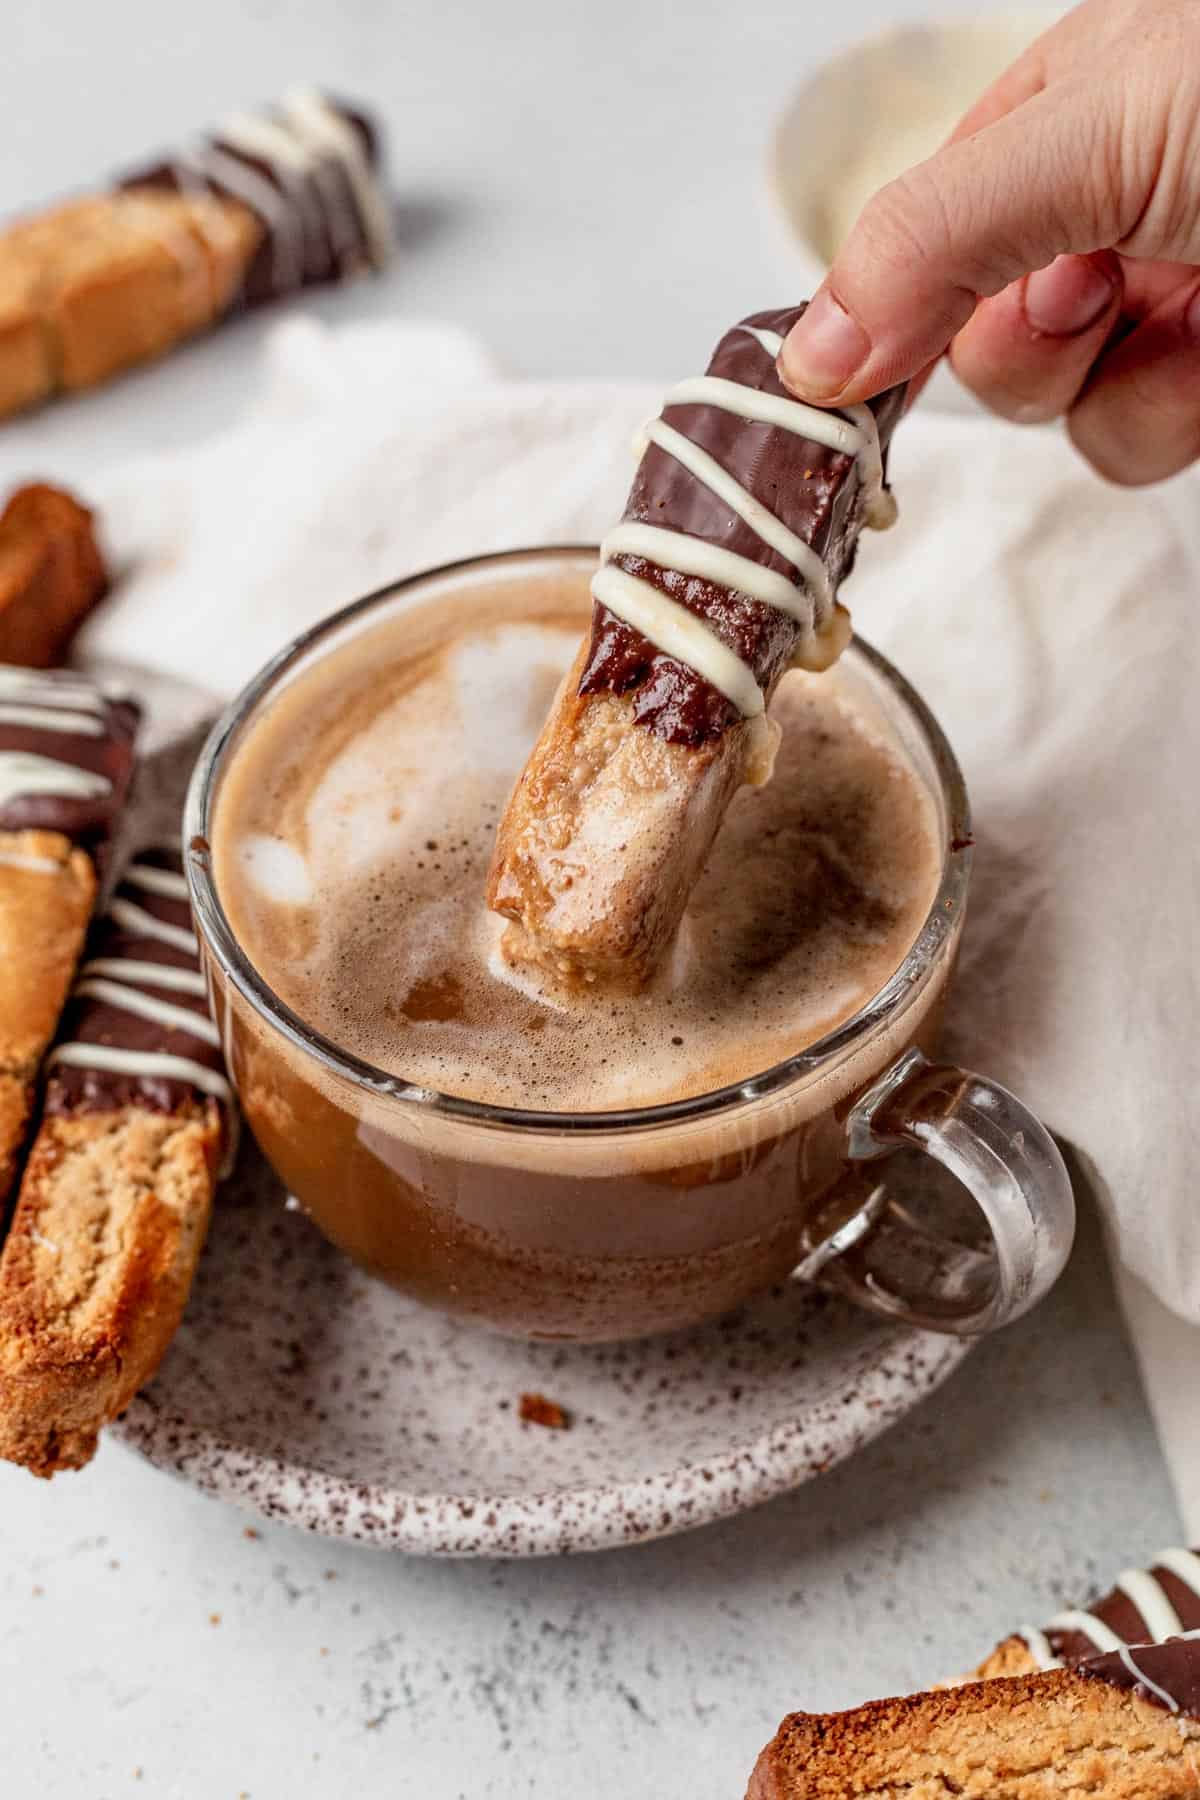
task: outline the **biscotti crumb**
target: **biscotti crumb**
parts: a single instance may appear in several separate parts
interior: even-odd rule
[[[551,1429],[560,1430],[568,1429],[570,1422],[568,1413],[562,1406],[539,1393],[521,1393],[519,1404],[519,1416],[522,1421]]]

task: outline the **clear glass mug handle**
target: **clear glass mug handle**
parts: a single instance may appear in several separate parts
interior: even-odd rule
[[[901,1057],[855,1104],[846,1122],[849,1167],[806,1232],[808,1251],[794,1272],[797,1278],[819,1281],[875,1312],[928,1329],[965,1336],[981,1335],[1019,1318],[1048,1293],[1066,1263],[1075,1233],[1075,1205],[1069,1174],[1050,1133],[1022,1103],[1000,1085],[951,1065],[934,1065],[914,1048]],[[879,1163],[901,1149],[918,1150],[948,1171],[973,1200],[991,1239],[981,1247],[964,1244],[890,1192]]]

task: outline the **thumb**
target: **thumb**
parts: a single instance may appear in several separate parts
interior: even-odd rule
[[[911,376],[940,355],[973,313],[976,303],[1065,252],[1091,252],[1121,237],[1120,213],[1129,209],[1130,197],[1111,192],[1112,158],[1105,155],[1105,99],[1094,83],[1063,82],[1037,95],[967,139],[952,143],[879,191],[864,209],[815,298],[786,339],[778,364],[785,385],[802,398],[831,403],[858,401]]]

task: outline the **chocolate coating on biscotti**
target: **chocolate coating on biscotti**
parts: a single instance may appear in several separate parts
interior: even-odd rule
[[[1200,1722],[1200,1636],[1170,1638],[1162,1643],[1122,1649],[1091,1658],[1077,1666],[1077,1674],[1132,1693],[1139,1698]]]
[[[184,991],[169,983],[170,972],[183,971],[199,989],[201,968],[188,900],[151,890],[138,870],[159,870],[179,880],[183,864],[177,851],[159,848],[139,852],[119,883],[107,908],[93,923],[76,988],[65,1009],[51,1061],[45,1104],[47,1113],[115,1112],[128,1106],[173,1113],[215,1096],[182,1074],[140,1072],[57,1060],[55,1052],[63,1045],[101,1046],[119,1051],[181,1057],[223,1078],[224,1064],[204,992]],[[181,1020],[147,1017],[87,988],[92,980],[132,989],[132,994],[167,1004],[175,1015],[194,1014],[198,1028],[189,1030]],[[168,981],[158,984],[143,971],[95,970],[96,962],[148,964],[163,968]],[[155,935],[153,924],[165,927],[170,936]]]
[[[163,157],[124,176],[119,185],[129,188],[156,188],[183,193],[207,192],[249,207],[264,230],[234,302],[248,308],[274,301],[300,288],[348,279],[374,265],[370,229],[352,184],[336,157],[329,154],[308,170],[252,150],[219,127],[198,140],[199,149]],[[362,109],[327,95],[322,97],[341,122],[354,132],[375,180],[379,176],[383,146],[378,126]],[[269,189],[274,198],[272,209],[256,206],[252,194],[233,174],[232,164]],[[260,117],[274,129],[288,130],[282,117],[269,110]],[[205,159],[208,151],[219,152],[219,162]],[[286,233],[279,230],[279,216],[286,217]]]
[[[1144,1614],[1135,1595],[1118,1585],[1087,1609],[1090,1617],[1114,1633],[1125,1645],[1151,1643],[1162,1634]],[[1178,1629],[1185,1633],[1200,1629],[1200,1569],[1185,1555],[1183,1559],[1186,1573],[1193,1573],[1191,1582],[1163,1563],[1154,1562],[1145,1573],[1178,1619]],[[1069,1666],[1095,1656],[1099,1645],[1085,1631],[1058,1626],[1052,1621],[1045,1629],[1045,1638],[1052,1655]],[[1163,1552],[1172,1557],[1180,1556],[1179,1552]]]
[[[141,708],[130,697],[111,697],[81,674],[2,667],[0,677],[13,676],[20,684],[7,697],[17,709],[48,713],[72,712],[72,696],[84,689],[95,696],[95,706],[80,713],[82,719],[99,723],[98,733],[37,725],[6,719],[0,706],[0,757],[7,753],[37,757],[94,776],[93,791],[85,795],[63,791],[17,791],[0,795],[0,830],[44,829],[59,832],[89,852],[100,869],[128,792],[134,768],[134,746]]]
[[[1116,1589],[1090,1609],[1093,1616],[1112,1630],[1127,1644],[1147,1642],[1154,1636],[1134,1600],[1120,1589]],[[1151,1572],[1176,1612],[1184,1632],[1200,1628],[1200,1596],[1170,1571],[1156,1567]],[[1045,1632],[1052,1654],[1067,1664],[1074,1664],[1095,1655],[1096,1645],[1084,1632],[1056,1629],[1052,1626]]]
[[[860,481],[856,458],[774,425],[754,422],[709,404],[668,404],[661,417],[706,452],[823,559],[834,591],[853,564],[858,541]],[[595,602],[590,653],[579,685],[580,694],[631,694],[635,720],[663,739],[695,747],[720,737],[741,717],[733,703],[690,667],[658,651],[643,634]],[[744,557],[796,581],[798,572],[709,488],[666,451],[651,442],[640,462],[622,519],[681,532]],[[621,553],[612,559],[619,568],[657,587],[704,621],[750,668],[766,692],[792,658],[799,630],[794,620],[768,604],[701,578],[664,570],[642,557]],[[755,313],[722,337],[706,373],[770,395],[789,398],[776,373],[773,357],[744,326],[751,325],[786,335],[804,306]],[[897,386],[871,401],[884,453],[904,405],[905,389]]]

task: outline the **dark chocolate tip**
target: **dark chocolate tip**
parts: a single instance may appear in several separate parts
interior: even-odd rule
[[[235,180],[224,181],[220,167],[168,155],[120,177],[115,186],[126,188],[155,188],[178,192],[207,192],[248,205],[258,218],[264,232],[232,306],[255,307],[302,289],[349,279],[373,266],[370,228],[360,208],[357,192],[336,154],[321,155],[310,171],[297,175],[290,165],[277,165],[268,157],[229,141],[218,128],[201,140],[202,152],[218,151],[272,191],[274,207],[256,206],[254,197]],[[378,176],[383,148],[379,127],[366,111],[317,88],[323,101],[352,129],[364,151],[373,175]],[[271,124],[287,128],[283,115],[268,107],[259,115]],[[286,231],[276,229],[279,218],[287,221]]]
[[[1155,1634],[1132,1597],[1120,1586],[1089,1606],[1090,1613],[1127,1645],[1154,1641]],[[1173,1610],[1184,1633],[1200,1629],[1200,1591],[1170,1568],[1156,1562],[1148,1572]],[[1052,1654],[1071,1666],[1096,1657],[1096,1644],[1084,1632],[1049,1628],[1045,1632]]]
[[[861,487],[854,458],[780,427],[750,421],[708,404],[667,404],[663,418],[707,453],[823,559],[834,593],[854,562],[860,523],[854,504]],[[689,667],[657,651],[644,635],[598,604],[594,610],[590,653],[579,683],[578,693],[632,695],[634,719],[660,737],[696,748],[720,738],[741,716],[731,702]],[[707,487],[664,450],[651,443],[640,461],[623,520],[672,529],[726,549],[795,580],[797,571]],[[641,557],[620,555],[616,565],[655,586],[699,617],[751,668],[762,690],[769,691],[795,652],[799,629],[794,620],[771,606],[715,583],[661,569]],[[753,313],[722,337],[706,373],[776,397],[790,398],[777,376],[774,358],[744,326],[759,326],[785,336],[807,303]],[[884,453],[904,406],[905,388],[896,386],[871,401]]]
[[[1200,1721],[1200,1634],[1168,1639],[1160,1643],[1126,1648],[1088,1659],[1077,1666],[1076,1673],[1088,1679],[1097,1680],[1132,1694],[1169,1712]]]

